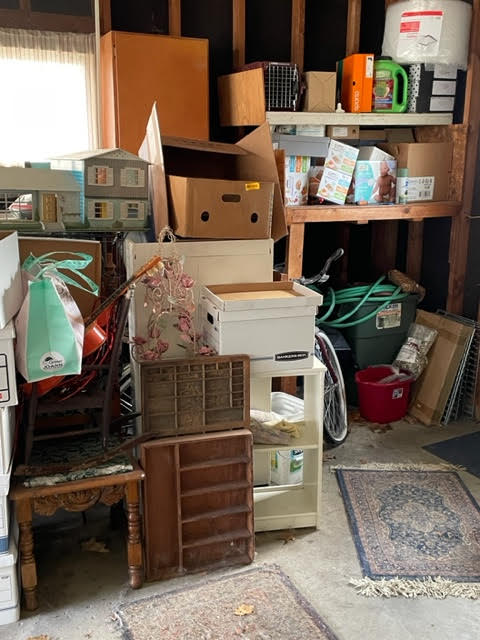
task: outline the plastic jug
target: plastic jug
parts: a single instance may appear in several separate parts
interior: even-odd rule
[[[389,57],[380,57],[375,60],[374,67],[374,77],[373,94],[372,111],[385,113],[392,112],[398,113],[407,111],[408,97],[408,77],[403,67],[396,63]]]

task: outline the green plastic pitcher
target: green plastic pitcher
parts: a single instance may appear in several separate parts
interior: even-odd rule
[[[407,111],[408,91],[408,77],[403,67],[396,63],[389,57],[380,57],[375,60],[374,67],[374,77],[372,109],[374,112],[391,113],[399,113]]]

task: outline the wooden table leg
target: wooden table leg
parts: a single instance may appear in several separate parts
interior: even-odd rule
[[[31,611],[37,609],[38,605],[36,592],[37,582],[36,565],[34,553],[34,545],[32,527],[32,506],[30,498],[16,501],[16,512],[19,529],[19,538],[20,560],[22,583],[26,610]]]
[[[139,510],[139,494],[138,481],[134,480],[127,483],[125,492],[126,498],[128,530],[127,545],[128,565],[129,581],[131,588],[136,589],[141,587],[143,583],[143,553],[141,535],[141,520]]]

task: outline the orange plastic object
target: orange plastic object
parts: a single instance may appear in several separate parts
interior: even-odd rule
[[[360,113],[365,112],[371,112],[372,108],[373,83],[374,69],[374,54],[353,54],[344,59],[342,65],[342,106],[346,112]]]

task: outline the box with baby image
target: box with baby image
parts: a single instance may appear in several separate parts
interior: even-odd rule
[[[342,143],[335,140],[331,140],[322,175],[318,191],[318,196],[330,202],[342,205],[345,203],[350,187],[355,166],[359,151],[357,148]]]
[[[355,203],[360,205],[375,204],[395,204],[396,188],[397,164],[396,159],[376,147],[363,147],[360,151],[355,168],[353,180],[354,190],[354,199]]]

